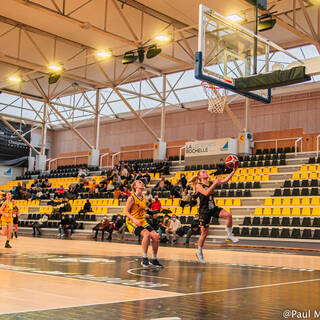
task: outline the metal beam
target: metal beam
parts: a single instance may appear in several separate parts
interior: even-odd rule
[[[1,115],[0,116],[0,120],[4,122],[4,124],[12,130],[23,142],[33,150],[36,154],[40,155],[40,152],[33,147],[17,130]]]
[[[47,105],[48,104],[44,103],[43,114],[43,121],[41,131],[41,155],[45,155],[46,140],[47,132]]]
[[[100,118],[99,114],[100,98],[100,89],[96,89],[96,98],[95,109],[96,115],[95,113],[94,130],[94,145],[95,149],[99,149],[99,145],[100,129]]]
[[[307,23],[311,32],[312,35],[315,40],[318,40],[317,34],[313,26],[313,24],[310,17],[304,4],[304,1],[300,0],[298,0],[301,7]]]
[[[54,106],[50,101],[43,91],[39,84],[36,84],[35,81],[28,76],[27,76],[30,81],[36,89],[39,92],[46,102],[50,107],[60,118],[79,138],[91,149],[93,149],[93,146],[82,136],[80,132],[71,125],[66,119]]]
[[[166,81],[166,76],[164,73],[163,78],[163,100],[162,104],[161,119],[161,130],[160,137],[161,141],[165,141],[165,137],[166,119]]]
[[[137,113],[134,109],[123,96],[117,88],[113,88],[114,92],[116,93],[129,109],[136,117],[150,134],[151,134],[158,142],[159,138],[155,132],[153,130]]]

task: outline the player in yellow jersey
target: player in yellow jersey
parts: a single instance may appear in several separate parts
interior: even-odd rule
[[[11,248],[10,244],[9,243],[13,230],[13,208],[15,204],[14,200],[12,200],[12,195],[9,191],[6,195],[6,199],[0,208],[2,227],[2,234],[7,238],[5,246],[5,248]]]
[[[126,225],[130,233],[137,236],[142,235],[142,248],[143,256],[141,264],[143,267],[147,267],[151,265],[158,267],[163,267],[160,263],[157,258],[157,254],[160,241],[159,235],[157,233],[148,223],[145,218],[146,208],[146,199],[142,193],[145,187],[143,182],[139,180],[135,180],[132,187],[133,192],[128,199],[126,204],[125,213],[127,217]],[[148,260],[148,250],[150,239],[152,242],[152,259]]]

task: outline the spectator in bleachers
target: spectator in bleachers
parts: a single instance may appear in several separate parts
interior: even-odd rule
[[[149,199],[153,200],[153,197],[149,188],[146,192],[145,196],[147,203]]]
[[[126,201],[131,194],[131,193],[128,189],[128,188],[124,186],[123,189],[123,190],[119,196],[119,200],[120,199],[124,201]]]
[[[118,232],[120,236],[120,240],[123,240],[126,229],[125,221],[121,215],[119,214],[118,214],[115,220],[114,225],[114,231],[116,231]]]
[[[71,211],[71,205],[67,197],[66,196],[63,200],[57,207],[53,208],[53,214],[62,214],[62,213]]]
[[[114,191],[114,199],[119,199],[120,194],[121,196],[122,190],[121,192],[119,185]]]
[[[159,228],[159,221],[158,216],[156,212],[153,212],[151,216],[150,214],[149,222],[148,222],[155,231],[158,232]]]
[[[22,199],[21,188],[22,190],[22,188],[20,181],[14,189],[13,192],[13,198],[19,200],[17,199]]]
[[[160,239],[164,233],[165,234],[166,234],[166,230],[169,228],[171,220],[169,215],[167,213],[162,220],[162,218],[159,219],[159,225],[158,234],[160,235]],[[168,239],[165,235],[165,240],[168,241]]]
[[[169,191],[170,189],[170,185],[171,185],[169,181],[164,178],[166,177],[161,177],[161,179],[152,190],[152,194],[156,193],[154,192],[158,192]]]
[[[58,237],[60,237],[60,238],[64,235],[66,234],[66,228],[69,227],[70,223],[69,217],[70,216],[62,214],[64,215],[61,215],[61,218],[60,223],[58,227]]]
[[[61,185],[54,193],[54,199],[58,199],[56,198],[60,199],[64,197],[65,191],[64,187]]]
[[[151,177],[149,173],[149,171],[146,171],[144,175],[143,174],[143,179],[144,177],[145,183],[146,185],[150,183]]]
[[[93,179],[88,182],[89,189],[89,193],[96,193],[96,181]]]
[[[158,197],[158,195],[155,195],[154,200],[152,203],[151,208],[152,211],[155,212],[160,213],[161,211],[161,203]]]
[[[188,183],[186,178],[184,174],[181,174],[179,182],[181,182],[182,188],[185,189],[186,189],[187,185],[187,183]]]
[[[181,227],[181,223],[177,217],[176,215],[172,215],[172,218],[169,225],[166,229],[166,235],[168,242],[170,238],[170,234],[172,234],[172,239],[171,243],[175,243],[176,241],[176,234],[177,230]]]
[[[36,199],[38,200],[42,198],[43,194],[42,190],[39,188],[35,196],[35,200]]]
[[[116,187],[121,185],[122,183],[121,177],[120,176],[117,171],[115,172],[114,173],[112,177],[112,184],[114,185],[115,189]]]
[[[73,200],[77,199],[78,197],[78,190],[75,189],[77,188],[73,185],[70,185],[70,186],[67,193],[66,194],[68,199]]]
[[[94,235],[93,239],[97,240],[98,234],[100,230],[102,232],[101,241],[105,240],[104,239],[104,233],[107,232],[109,233],[107,240],[112,240],[112,235],[114,228],[112,223],[108,220],[107,216],[104,216],[100,221],[93,229],[95,232],[95,237]]]
[[[88,182],[85,176],[86,175],[82,175],[79,179],[79,184],[78,182],[80,189],[80,190],[84,188],[84,186],[88,184]]]
[[[88,175],[88,170],[85,168],[80,168],[78,172],[78,177],[84,177]]]
[[[90,200],[87,198],[85,203],[83,207],[78,213],[81,214],[86,214],[88,212],[92,212],[92,209]]]
[[[190,239],[192,235],[200,235],[201,231],[200,230],[199,220],[199,216],[200,215],[196,214],[191,224],[190,228],[187,233],[186,238],[185,245],[188,245],[190,241]]]
[[[187,189],[184,189],[181,200],[180,201],[180,205],[183,209],[186,205],[189,205],[191,200],[191,196],[188,191]]]
[[[69,214],[69,223],[70,224],[66,225],[65,229],[66,231],[64,232],[67,232],[67,230],[70,230],[70,237],[71,237],[73,233],[77,226],[77,224],[76,220],[75,215],[73,215]]]
[[[181,198],[183,191],[183,190],[181,182],[177,182],[179,183],[175,185],[171,185],[170,192],[171,196],[175,197],[176,198]]]
[[[43,195],[42,195],[41,199],[45,199],[49,200],[50,198],[50,191],[48,190],[47,189]]]
[[[168,175],[170,174],[169,169],[170,169],[169,166],[167,159],[162,163],[162,166],[160,170],[160,172],[164,175]]]
[[[34,222],[32,226],[33,230],[33,236],[35,236],[37,231],[39,236],[41,236],[41,232],[40,229],[46,227],[48,221],[48,217],[46,213],[43,214],[43,215],[38,221]]]
[[[128,178],[129,174],[129,173],[126,167],[125,166],[121,166],[120,173],[121,179],[125,179]]]

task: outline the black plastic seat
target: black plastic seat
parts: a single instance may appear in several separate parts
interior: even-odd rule
[[[315,227],[320,227],[320,218],[318,217],[314,218],[313,221],[312,226]]]
[[[248,237],[249,235],[249,228],[247,227],[245,227],[241,229],[241,231],[240,235],[243,237]]]
[[[280,237],[279,228],[272,228],[271,230],[270,237],[273,238],[278,238]]]
[[[278,196],[278,197],[282,195],[281,189],[275,189],[274,194],[274,196]]]
[[[238,189],[245,189],[244,182],[239,182],[237,186]],[[235,189],[237,188],[233,188],[231,189]]]
[[[281,226],[289,226],[290,224],[290,218],[288,217],[283,217],[281,221]]]
[[[316,179],[312,179],[310,183],[310,187],[317,187],[318,185],[318,180]]]
[[[265,226],[269,226],[270,224],[270,217],[263,217],[262,222],[261,224]]]
[[[253,185],[253,188],[256,189],[260,188],[260,181],[255,181]]]
[[[179,219],[181,223],[182,224],[186,224],[186,216],[182,215],[182,217],[181,215]]]
[[[299,229],[296,228],[292,230],[291,238],[297,239],[301,239],[301,234],[300,229]]]
[[[283,187],[286,188],[291,188],[291,181],[290,180],[286,180],[284,183]]]
[[[274,226],[279,226],[280,224],[280,218],[278,217],[272,217],[271,225]]]
[[[320,229],[316,229],[314,232],[313,239],[320,239]]]
[[[251,193],[250,189],[246,189],[244,192],[244,195],[242,196],[247,197],[251,197]]]
[[[238,227],[233,227],[232,233],[233,231],[234,236],[239,236],[240,234],[240,228]]]
[[[269,237],[269,228],[262,228],[260,232],[260,237]]]
[[[285,188],[283,191],[283,196],[291,196],[291,194],[290,189]]]
[[[297,188],[301,187],[300,186],[300,180],[293,180],[292,183],[292,187]]]
[[[301,226],[306,227],[310,227],[311,225],[311,218],[309,217],[304,217],[302,221]]]
[[[292,196],[296,196],[294,197],[299,196],[300,196],[300,189],[299,188],[295,188],[293,189],[292,190]]]
[[[310,157],[308,163],[311,164],[315,164],[316,160],[315,157],[311,157],[311,159]]]
[[[234,197],[235,195],[235,194],[234,190],[229,190],[228,193],[228,197]]]
[[[304,229],[302,233],[302,239],[310,239],[312,238],[312,234],[310,229]]]
[[[251,231],[250,236],[253,237],[259,237],[259,228],[255,227],[251,229]]]
[[[243,225],[247,226],[250,225],[251,225],[251,217],[245,217],[243,221]]]
[[[310,195],[313,196],[317,196],[319,194],[317,186],[315,189],[314,186],[311,190]]]
[[[245,187],[245,189],[249,189],[253,188],[252,182],[251,181],[247,181],[249,182],[246,182]]]
[[[288,228],[283,228],[285,229],[282,229],[280,234],[280,238],[290,238],[290,232]]]
[[[253,217],[252,224],[252,225],[256,226],[259,226],[261,223],[260,217]]]
[[[293,217],[291,222],[291,226],[300,226],[300,218],[298,217]]]
[[[309,189],[307,188],[302,188],[301,192],[301,196],[309,196],[310,194],[309,193]]]
[[[243,195],[243,190],[236,190],[236,192],[235,196],[238,197],[242,197]]]
[[[301,187],[309,187],[309,180],[304,179],[304,180],[301,181]]]

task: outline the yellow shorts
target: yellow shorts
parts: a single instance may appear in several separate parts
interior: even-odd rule
[[[13,219],[9,219],[3,218],[1,220],[1,224],[2,226],[6,226],[10,224],[13,224]]]
[[[134,235],[139,236],[141,232],[143,229],[147,229],[150,233],[153,229],[152,228],[145,219],[143,220],[137,220],[142,224],[139,227],[134,224],[131,220],[127,220],[126,225],[129,232]]]

